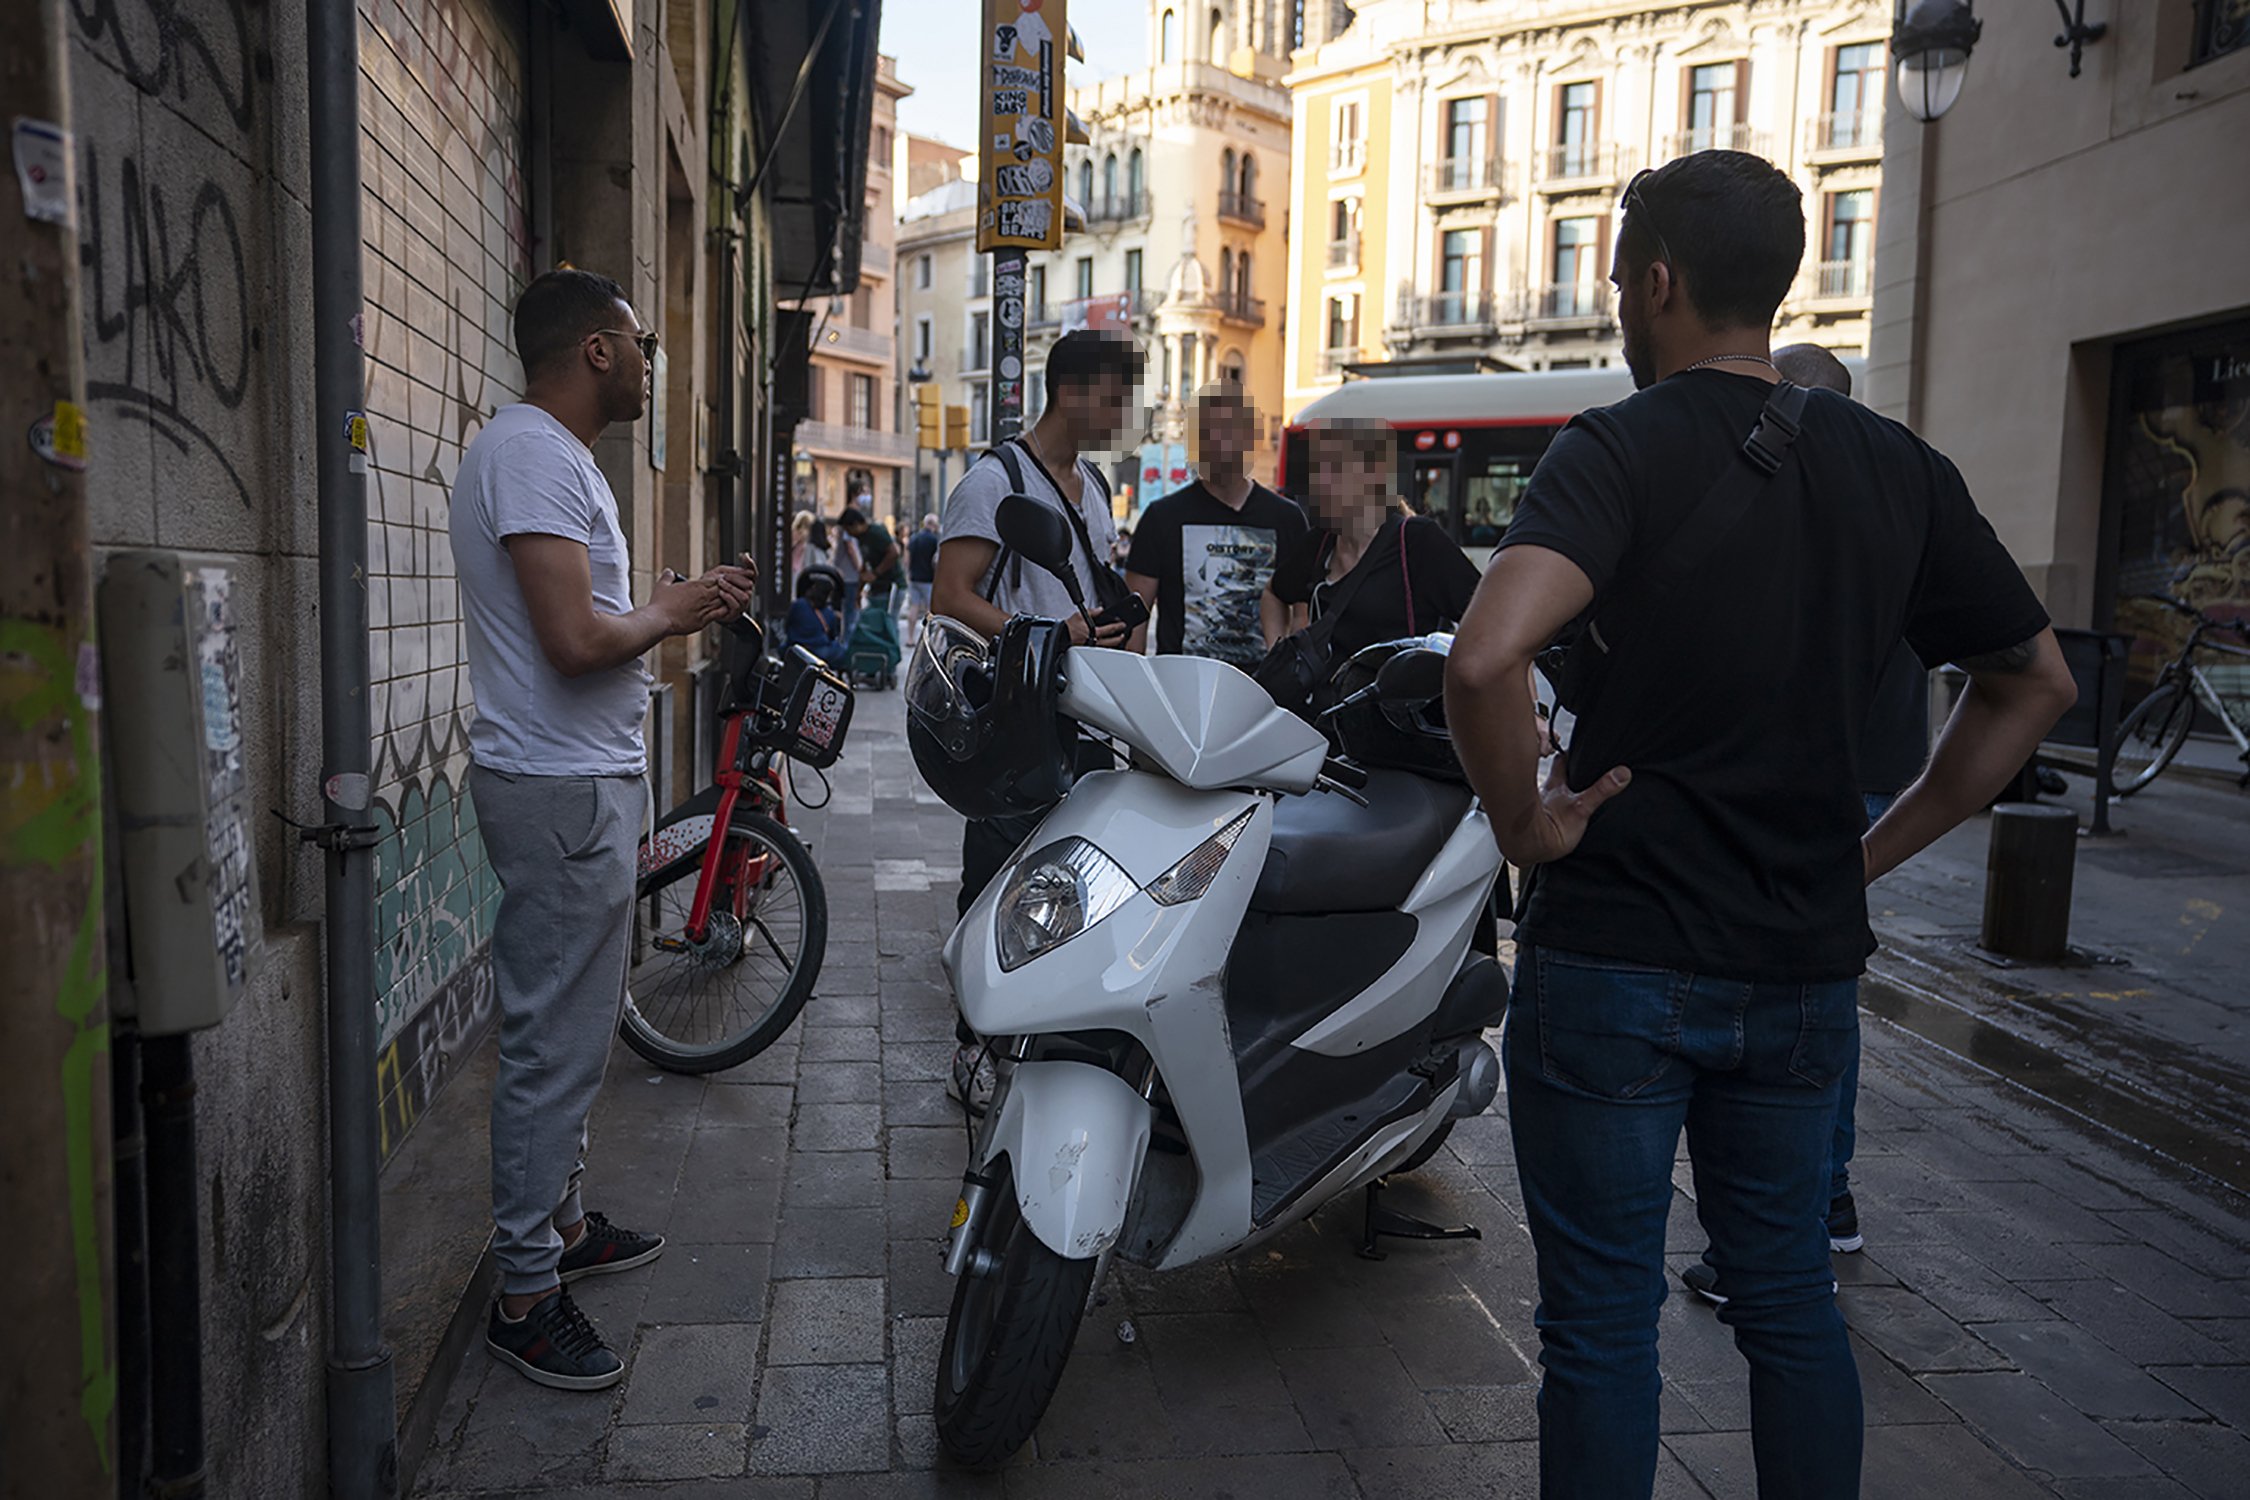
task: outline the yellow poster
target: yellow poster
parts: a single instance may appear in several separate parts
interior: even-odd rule
[[[1005,248],[1052,250],[1060,247],[1063,229],[1063,145],[1067,117],[1064,96],[1065,54],[1069,36],[1065,0],[984,0],[984,23],[979,36],[983,94],[977,250],[984,253]]]

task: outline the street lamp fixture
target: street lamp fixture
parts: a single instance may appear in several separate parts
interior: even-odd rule
[[[1981,22],[1973,15],[1969,0],[1911,0],[1895,26],[1890,46],[1896,61],[1896,86],[1903,106],[1915,120],[1927,123],[1945,114],[1957,100],[1965,80],[1970,55],[1981,35]],[[2064,30],[2055,39],[2055,47],[2070,49],[2070,77],[2081,76],[2083,46],[2106,35],[2107,23],[2086,23],[2084,16],[2085,0],[2055,0]]]

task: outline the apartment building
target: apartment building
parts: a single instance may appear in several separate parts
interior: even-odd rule
[[[1777,338],[1863,352],[1867,344],[1881,172],[1889,7],[1860,0],[1731,0],[1634,7],[1580,0],[1370,0],[1341,17],[1322,11],[1292,61],[1292,215],[1298,226],[1288,265],[1287,405],[1292,412],[1354,372],[1537,369],[1601,366],[1621,361],[1608,269],[1620,193],[1635,171],[1705,148],[1752,150],[1787,170],[1804,191],[1808,223],[1805,268],[1780,313]]]
[[[955,149],[950,160],[950,175],[904,204],[897,229],[900,360],[910,386],[935,389],[940,407],[966,407],[970,418],[960,447],[922,448],[915,453],[911,490],[917,515],[937,511],[950,485],[991,437],[989,371],[991,336],[990,257],[975,252],[977,197],[974,156]],[[918,136],[908,143],[919,162],[936,156]]]

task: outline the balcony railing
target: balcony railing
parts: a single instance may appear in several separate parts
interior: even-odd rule
[[[1345,365],[1359,357],[1359,351],[1355,344],[1330,347],[1320,350],[1318,371],[1321,376],[1334,376],[1342,373]]]
[[[985,372],[989,367],[989,352],[972,346],[964,346],[961,352],[960,372],[964,374],[973,374]]]
[[[1770,157],[1772,153],[1765,135],[1745,123],[1726,122],[1708,126],[1696,127],[1674,133],[1665,138],[1666,158],[1671,159],[1708,150],[1732,150]]]
[[[1263,300],[1237,291],[1222,291],[1215,298],[1223,320],[1240,324],[1263,327],[1266,321],[1266,305]]]
[[[1815,274],[1815,295],[1822,300],[1851,300],[1871,298],[1872,264],[1868,258],[1818,262]]]
[[[1330,145],[1329,168],[1331,175],[1350,175],[1363,171],[1366,163],[1366,144],[1363,136],[1334,140]]]
[[[890,361],[893,352],[894,340],[890,334],[837,323],[832,319],[812,352],[820,354],[831,354],[882,362]]]
[[[1059,327],[1062,317],[1061,304],[1043,302],[1027,306],[1026,325],[1031,331]]]
[[[1533,322],[1607,321],[1612,313],[1614,289],[1606,282],[1553,284],[1542,287],[1532,302],[1530,317]]]
[[[1551,146],[1542,154],[1542,184],[1553,185],[1597,182],[1616,178],[1626,168],[1628,157],[1613,143],[1574,143]]]
[[[1125,192],[1093,199],[1084,205],[1085,216],[1088,223],[1121,223],[1148,217],[1150,210],[1148,194],[1143,190]]]
[[[1459,157],[1442,159],[1425,165],[1425,197],[1432,200],[1466,200],[1502,196],[1504,188],[1504,163],[1497,157]]]
[[[1219,218],[1261,230],[1265,224],[1265,206],[1262,201],[1253,196],[1239,192],[1222,190],[1219,199]]]
[[[1401,297],[1398,322],[1402,328],[1421,335],[1487,334],[1495,329],[1497,313],[1495,300],[1489,292],[1445,292]]]
[[[794,428],[792,440],[795,448],[838,455],[881,463],[907,464],[913,462],[916,446],[914,434],[887,432],[832,422],[800,421]]]
[[[886,279],[893,275],[894,251],[890,245],[862,241],[860,265],[863,273]]]
[[[1330,241],[1327,250],[1327,267],[1332,270],[1346,269],[1356,267],[1360,259],[1360,238],[1355,234],[1344,238]]]
[[[1882,116],[1875,109],[1816,114],[1809,122],[1807,146],[1810,153],[1874,154],[1880,151],[1882,140]]]

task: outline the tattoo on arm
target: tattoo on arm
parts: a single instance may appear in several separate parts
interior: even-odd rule
[[[2038,657],[2038,636],[2033,636],[2012,646],[1988,653],[1962,659],[1958,664],[1972,675],[1984,674],[1991,675],[2015,674],[2027,670]]]

